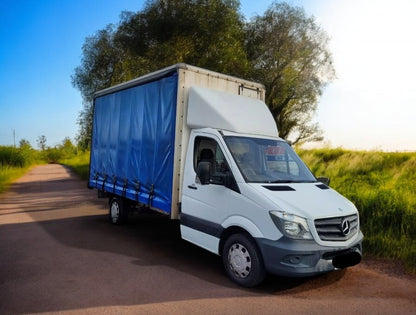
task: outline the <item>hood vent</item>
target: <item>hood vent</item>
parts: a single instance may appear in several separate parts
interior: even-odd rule
[[[269,186],[262,186],[265,188],[272,191],[295,191],[295,189],[289,186],[285,185],[271,186],[271,185]]]
[[[323,184],[319,184],[315,186],[323,190],[329,189],[329,187],[327,185]]]

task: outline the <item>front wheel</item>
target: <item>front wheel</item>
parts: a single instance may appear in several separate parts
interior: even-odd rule
[[[258,285],[264,280],[266,273],[261,255],[253,239],[245,234],[232,234],[225,242],[222,253],[222,258],[225,269],[229,277],[238,284],[245,287],[252,287]]]

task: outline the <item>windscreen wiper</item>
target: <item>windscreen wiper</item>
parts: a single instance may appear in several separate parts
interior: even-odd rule
[[[269,183],[313,183],[317,181],[304,181],[288,180],[275,180],[277,181],[272,181]]]
[[[296,181],[290,180],[276,180],[274,181],[269,182],[271,183],[296,183]]]

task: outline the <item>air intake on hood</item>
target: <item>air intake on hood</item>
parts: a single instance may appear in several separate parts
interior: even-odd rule
[[[329,189],[329,187],[327,185],[323,184],[319,184],[315,186],[323,190]]]
[[[265,188],[272,191],[295,191],[295,189],[289,186],[285,185],[279,185],[273,186],[269,185],[271,186],[262,186]]]

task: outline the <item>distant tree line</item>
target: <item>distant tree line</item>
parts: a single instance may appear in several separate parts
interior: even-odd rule
[[[38,137],[36,141],[38,146],[39,150],[34,149],[28,140],[24,139],[21,139],[18,146],[0,146],[0,171],[2,167],[25,167],[30,165],[44,162],[49,163],[57,163],[61,160],[71,158],[77,155],[79,150],[67,136],[61,143],[52,147],[46,145],[47,140],[45,136],[43,135]]]
[[[266,89],[266,101],[276,121],[280,136],[294,143],[322,140],[322,132],[317,124],[310,122],[316,110],[318,100],[326,84],[334,78],[335,74],[331,55],[328,49],[328,37],[312,17],[308,17],[302,8],[292,6],[283,2],[274,2],[262,16],[256,16],[249,21],[241,14],[239,0],[148,0],[143,9],[137,12],[122,12],[118,25],[108,25],[91,36],[86,38],[82,50],[81,64],[75,68],[72,78],[72,83],[82,94],[84,107],[79,117],[78,123],[80,127],[77,140],[81,147],[88,148],[90,144],[92,117],[92,104],[93,94],[97,91],[173,64],[182,62],[265,84]]]

